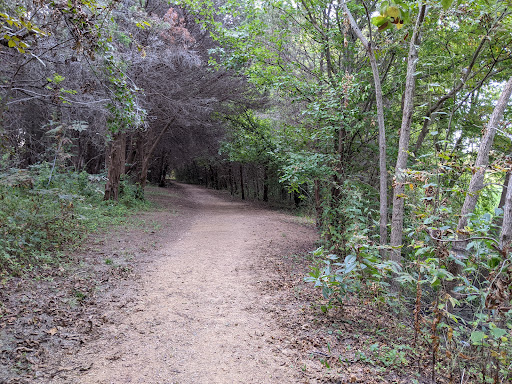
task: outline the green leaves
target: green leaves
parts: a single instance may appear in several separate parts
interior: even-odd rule
[[[7,46],[10,48],[16,48],[18,52],[24,54],[29,46],[28,39],[32,36],[38,37],[47,35],[43,31],[36,26],[30,21],[26,19],[25,15],[20,13],[17,17],[7,14],[9,13],[0,12],[0,34],[7,42]]]
[[[354,270],[357,266],[357,259],[355,255],[347,255],[344,261],[344,268],[343,272],[344,274],[348,274]]]
[[[441,0],[441,2],[442,6],[445,11],[449,9],[451,6],[454,0]]]
[[[112,91],[111,102],[107,105],[110,115],[108,122],[109,129],[112,134],[133,127],[139,127],[143,125],[146,117],[146,110],[139,105],[137,95],[142,92],[126,75],[122,69],[122,62],[116,58],[112,51],[114,47],[108,46],[103,54],[105,58],[105,65],[104,69],[109,76],[108,77]]]
[[[371,22],[376,26],[380,32],[390,28],[395,25],[396,29],[401,29],[404,25],[409,23],[409,17],[410,19],[409,11],[404,2],[397,1],[396,3],[387,1],[381,2],[380,11],[380,15],[372,17]]]
[[[483,332],[481,331],[473,331],[471,334],[470,339],[473,345],[482,345],[483,340],[484,340],[489,337]]]
[[[504,329],[500,328],[497,327],[494,323],[490,323],[489,326],[490,335],[495,339],[498,340],[502,338],[508,334],[508,331]]]
[[[25,271],[46,264],[51,265],[60,262],[60,250],[65,246],[69,247],[80,242],[85,232],[99,226],[111,225],[115,219],[127,217],[130,211],[126,206],[141,207],[143,203],[135,199],[135,188],[125,184],[123,189],[124,194],[119,204],[114,205],[103,203],[103,177],[92,177],[86,173],[53,171],[51,184],[47,185],[52,166],[47,163],[33,165],[30,170],[22,170],[12,169],[5,173],[0,173],[0,276],[21,274]],[[132,200],[128,200],[129,193],[133,193]]]
[[[315,257],[316,261],[305,281],[313,283],[315,287],[321,287],[323,297],[332,301],[332,304],[336,303],[342,303],[346,296],[359,290],[360,284],[362,280],[372,281],[378,284],[386,275],[383,270],[391,270],[391,267],[381,260],[377,248],[364,246],[360,248],[358,254],[348,254],[341,263],[338,255],[328,253],[321,247],[312,252]]]

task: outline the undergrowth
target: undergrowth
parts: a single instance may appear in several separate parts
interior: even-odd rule
[[[397,323],[406,327],[409,338],[393,343],[394,352],[375,346],[372,361],[386,360],[382,362],[387,370],[399,371],[404,365],[412,368],[421,382],[438,383],[512,383],[512,254],[508,248],[501,249],[496,238],[503,212],[499,208],[491,213],[483,209],[469,216],[469,223],[465,229],[466,239],[464,256],[455,255],[450,248],[456,238],[457,219],[449,205],[433,203],[429,190],[439,187],[421,178],[408,191],[408,218],[406,222],[403,259],[400,264],[389,260],[385,253],[392,250],[388,247],[380,247],[368,220],[368,214],[361,203],[361,194],[354,188],[346,194],[336,213],[344,218],[342,227],[332,231],[325,246],[313,252],[315,263],[306,279],[321,289],[323,297],[321,309],[326,312],[335,307],[343,307],[348,301],[358,298],[362,306],[372,305],[376,308],[394,314]],[[455,263],[460,266],[458,275],[453,272]],[[442,194],[437,201],[444,201]],[[437,192],[448,194],[449,190]]]
[[[0,276],[17,276],[40,266],[56,264],[63,259],[62,250],[79,244],[91,231],[100,230],[114,223],[121,223],[129,214],[147,207],[148,203],[136,198],[135,187],[124,181],[119,202],[103,201],[103,193],[104,177],[64,170],[52,169],[48,163],[41,163],[26,170],[12,169],[0,174]]]

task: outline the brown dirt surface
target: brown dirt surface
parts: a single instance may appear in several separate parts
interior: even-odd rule
[[[137,294],[130,306],[116,311],[109,323],[102,327],[103,336],[70,358],[64,365],[88,367],[87,372],[78,375],[60,374],[51,383],[256,383],[297,382],[297,371],[291,367],[285,355],[274,349],[269,341],[282,338],[282,333],[266,311],[268,298],[260,294],[258,287],[264,277],[261,262],[262,252],[273,248],[273,243],[280,243],[278,247],[300,251],[310,247],[315,235],[311,228],[290,222],[290,217],[275,212],[254,208],[247,204],[227,200],[201,188],[183,185],[180,192],[187,196],[189,209],[196,210],[187,226],[178,236],[167,233],[164,222],[150,263],[144,271]],[[178,215],[184,215],[177,206]]]
[[[303,281],[311,264],[310,254],[318,238],[313,222],[305,218],[271,210],[260,204],[241,202],[222,192],[207,190],[199,187],[175,183],[167,189],[149,188],[148,196],[159,208],[130,219],[131,225],[112,228],[102,236],[96,235],[62,267],[53,269],[35,279],[12,279],[4,283],[0,292],[0,383],[103,384],[145,383],[150,384],[267,383],[412,383],[407,373],[387,369],[387,361],[369,350],[370,344],[389,352],[388,341],[375,335],[382,331],[393,334],[391,314],[382,313],[374,306],[346,305],[343,310],[332,310],[325,314],[320,310],[319,291]],[[403,328],[394,333],[403,334]]]
[[[12,280],[4,284],[5,302],[3,319],[11,319],[3,323],[2,352],[5,374],[0,372],[0,382],[69,383],[253,383],[298,382],[298,370],[281,350],[274,347],[274,341],[284,337],[269,310],[271,292],[263,295],[260,286],[273,278],[265,268],[263,260],[268,253],[303,253],[311,249],[316,238],[315,229],[300,218],[260,208],[254,205],[231,200],[229,196],[189,185],[175,185],[167,189],[153,189],[148,195],[161,209],[138,216],[131,227],[114,229],[105,236],[94,239],[74,260],[80,260],[82,266],[75,271],[61,270],[66,279],[59,279],[59,273],[49,273],[47,281],[22,279]],[[48,296],[46,301],[37,300],[42,296]]]

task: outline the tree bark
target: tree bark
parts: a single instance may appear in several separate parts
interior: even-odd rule
[[[485,131],[480,144],[474,167],[474,171],[463,206],[461,210],[457,230],[459,234],[459,240],[465,239],[464,230],[468,223],[468,214],[474,211],[477,203],[480,192],[484,187],[484,178],[489,162],[489,155],[499,123],[503,117],[504,112],[512,93],[512,76],[506,84],[486,127]],[[452,249],[456,256],[460,258],[464,257],[466,245],[464,241],[455,242]],[[505,217],[502,228],[502,237],[504,230],[507,234],[508,229],[505,229],[505,224],[510,225],[510,222],[505,223]],[[453,272],[459,274],[461,268],[458,264]]]
[[[166,155],[164,151],[162,151],[161,156],[161,160],[159,170],[159,187],[166,187],[166,178],[168,170],[168,163]]]
[[[382,89],[378,66],[372,46],[372,42],[366,39],[359,28],[345,2],[346,1],[342,1],[343,8],[349,19],[351,27],[364,46],[369,56],[374,81],[375,91],[375,95],[377,110],[377,117],[379,132],[379,158],[380,180],[380,188],[379,192],[380,204],[380,219],[379,224],[380,242],[381,246],[387,244],[387,180],[386,157],[386,140],[384,115]]]
[[[105,188],[104,200],[113,200],[117,201],[119,199],[120,183],[121,175],[124,174],[125,162],[126,133],[122,132],[114,133],[113,140],[109,143],[107,164],[108,170],[108,179]]]
[[[264,202],[268,202],[268,192],[269,188],[268,171],[268,166],[266,165],[264,165],[263,174],[263,200]]]
[[[229,166],[229,181],[230,193],[232,197],[234,193],[233,177],[232,170],[232,163],[230,163]]]
[[[505,199],[503,209],[503,221],[502,228],[500,236],[500,248],[503,250],[510,248],[510,244],[512,240],[512,179],[510,176],[510,172],[511,171],[507,172],[506,181],[504,189],[506,190]]]
[[[129,139],[129,146],[127,142],[127,154],[125,170],[125,174],[130,174],[132,169],[134,165],[135,158],[137,153],[137,140],[141,140],[140,139],[138,131],[137,133],[134,133],[130,134]]]
[[[502,192],[498,206],[498,208],[504,209],[505,203],[506,203],[506,199],[508,188],[508,186],[511,174],[511,172],[510,170],[506,173],[505,178],[503,184],[503,188]]]
[[[156,148],[162,138],[172,125],[176,118],[177,117],[173,117],[164,127],[153,141],[152,145],[150,146],[148,150],[143,153],[141,157],[141,169],[138,180],[138,186],[142,197],[146,185],[149,166],[149,162],[152,154]]]
[[[406,86],[404,94],[403,113],[399,142],[398,155],[395,170],[393,194],[393,207],[391,233],[390,244],[392,248],[390,260],[401,263],[401,250],[403,239],[404,199],[404,172],[407,166],[408,153],[410,138],[410,134],[414,104],[415,85],[416,75],[415,75],[418,56],[417,47],[420,31],[426,12],[426,5],[422,4],[419,11],[409,49],[407,65]]]
[[[245,200],[245,191],[244,186],[243,171],[243,167],[241,163],[240,164],[240,178],[241,196],[242,200]]]

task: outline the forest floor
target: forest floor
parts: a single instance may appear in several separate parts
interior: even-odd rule
[[[37,278],[15,278],[0,283],[0,383],[105,383],[190,384],[219,383],[410,383],[407,373],[385,368],[401,363],[383,355],[372,360],[371,348],[399,352],[376,337],[393,323],[389,315],[356,305],[325,314],[320,310],[318,290],[302,281],[311,263],[309,252],[314,249],[318,236],[312,222],[305,218],[267,209],[258,204],[238,201],[226,194],[188,185],[175,184],[165,189],[150,188],[148,196],[158,208],[131,218],[128,226],[113,228],[103,235],[92,236],[66,264],[48,270]]]

